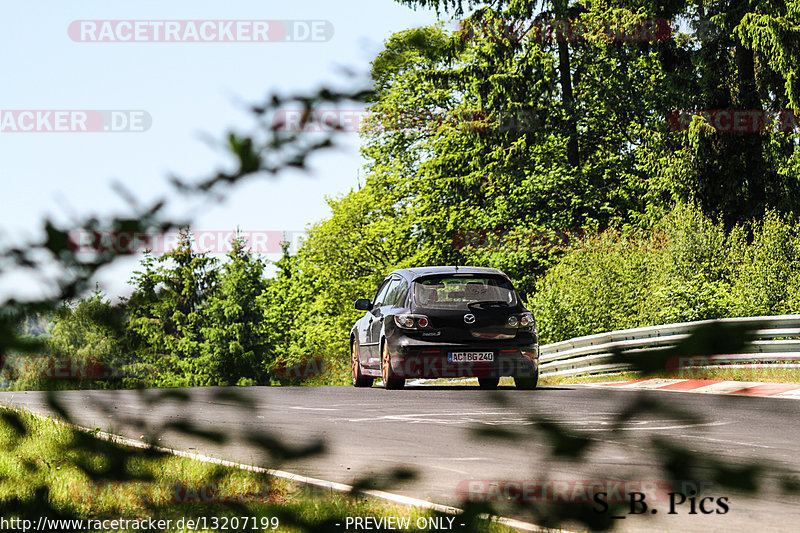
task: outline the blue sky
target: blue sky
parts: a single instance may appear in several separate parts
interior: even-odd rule
[[[317,88],[329,81],[343,83],[342,67],[367,75],[371,59],[381,50],[382,42],[394,32],[437,22],[435,12],[424,10],[414,11],[391,0],[278,2],[231,0],[225,2],[183,1],[159,2],[79,1],[68,2],[46,1],[4,2],[0,28],[1,110],[117,109],[146,110],[153,119],[149,131],[134,133],[0,133],[0,172],[3,239],[13,241],[36,236],[44,216],[67,222],[74,215],[119,213],[126,206],[109,185],[118,180],[143,201],[167,194],[166,178],[173,174],[186,177],[208,176],[228,159],[203,138],[221,139],[228,130],[249,131],[255,124],[243,107],[244,103],[256,103],[272,91],[289,93]],[[350,133],[343,140],[347,146],[335,153],[316,155],[309,174],[286,173],[277,180],[260,180],[237,188],[225,203],[196,205],[175,202],[173,213],[194,213],[194,229],[230,230],[237,226],[245,230],[296,231],[328,215],[324,196],[342,194],[356,186],[357,172],[361,165],[356,134]],[[66,30],[72,21],[86,19],[164,20],[195,19],[326,20],[333,24],[334,34],[330,41],[294,43],[88,43],[71,41]],[[127,279],[136,262],[128,261],[100,275],[101,286],[113,296],[125,292]],[[18,283],[5,281],[0,287],[6,297]]]

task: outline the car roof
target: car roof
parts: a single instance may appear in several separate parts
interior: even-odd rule
[[[428,266],[426,267],[419,267],[395,270],[391,274],[398,274],[408,279],[412,280],[423,277],[434,275],[463,274],[479,274],[500,276],[508,278],[508,276],[500,270],[495,268],[466,266]]]

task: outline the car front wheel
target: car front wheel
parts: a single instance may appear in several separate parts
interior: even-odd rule
[[[383,384],[385,389],[400,389],[404,387],[405,383],[405,379],[397,377],[391,367],[389,350],[388,349],[388,343],[384,342],[383,346],[381,363]]]
[[[354,387],[371,387],[373,383],[373,378],[364,376],[362,375],[359,360],[357,343],[353,340],[351,347],[351,357],[352,383]]]

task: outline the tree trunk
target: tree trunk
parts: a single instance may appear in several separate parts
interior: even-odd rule
[[[580,156],[578,140],[577,123],[575,115],[575,108],[570,63],[569,47],[566,35],[564,35],[560,38],[556,34],[559,58],[559,67],[560,83],[562,91],[562,99],[567,115],[567,122],[568,136],[567,151],[568,161],[571,166],[575,168],[579,167],[580,161]],[[567,0],[559,0],[554,3],[557,18],[562,19],[567,19]]]
[[[747,182],[749,216],[759,215],[766,205],[766,179],[762,140],[762,135],[756,132],[740,136],[740,139],[744,165],[745,178]],[[755,76],[755,64],[753,51],[745,47],[738,41],[735,50],[735,56],[738,78],[738,93],[736,101],[740,109],[755,110],[762,111],[761,101],[757,91]]]

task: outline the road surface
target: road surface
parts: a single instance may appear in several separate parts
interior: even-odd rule
[[[132,391],[64,391],[56,393],[59,401],[81,426],[98,427],[132,438],[158,434],[162,445],[348,484],[364,477],[380,478],[392,469],[412,469],[418,473],[415,479],[386,488],[392,492],[445,504],[460,505],[465,493],[479,499],[492,485],[481,482],[497,480],[520,482],[521,487],[533,487],[547,480],[560,483],[561,495],[597,480],[630,480],[634,491],[640,485],[649,496],[654,483],[659,488],[646,513],[617,519],[619,531],[788,531],[800,524],[800,497],[767,488],[753,499],[709,483],[706,487],[711,514],[690,514],[689,499],[671,516],[665,487],[687,492],[693,488],[690,484],[677,488],[660,481],[666,477],[652,448],[652,439],[687,447],[694,458],[710,452],[736,465],[756,461],[800,480],[800,400],[723,396],[675,392],[614,390],[577,385],[545,387],[529,392],[506,388],[495,392],[460,386],[419,386],[397,391],[343,387],[261,387],[180,389],[188,398],[183,402],[162,397],[166,390]],[[592,446],[582,460],[552,459],[553,443],[535,426],[534,418],[561,423],[573,433],[591,439]],[[327,454],[280,461],[252,442],[254,433],[264,432],[297,448],[324,440]],[[1,392],[0,402],[44,413],[49,412],[43,392]],[[178,420],[187,420],[201,428],[221,431],[230,441],[219,445],[163,427]],[[611,429],[618,413],[632,406],[632,417],[615,430]],[[503,513],[523,519],[531,519],[525,511],[510,505]],[[514,440],[491,437],[485,431],[506,431],[517,435]],[[647,411],[642,406],[654,399],[668,410]],[[718,514],[720,497],[727,498],[728,512]],[[230,396],[236,393],[248,407]]]

